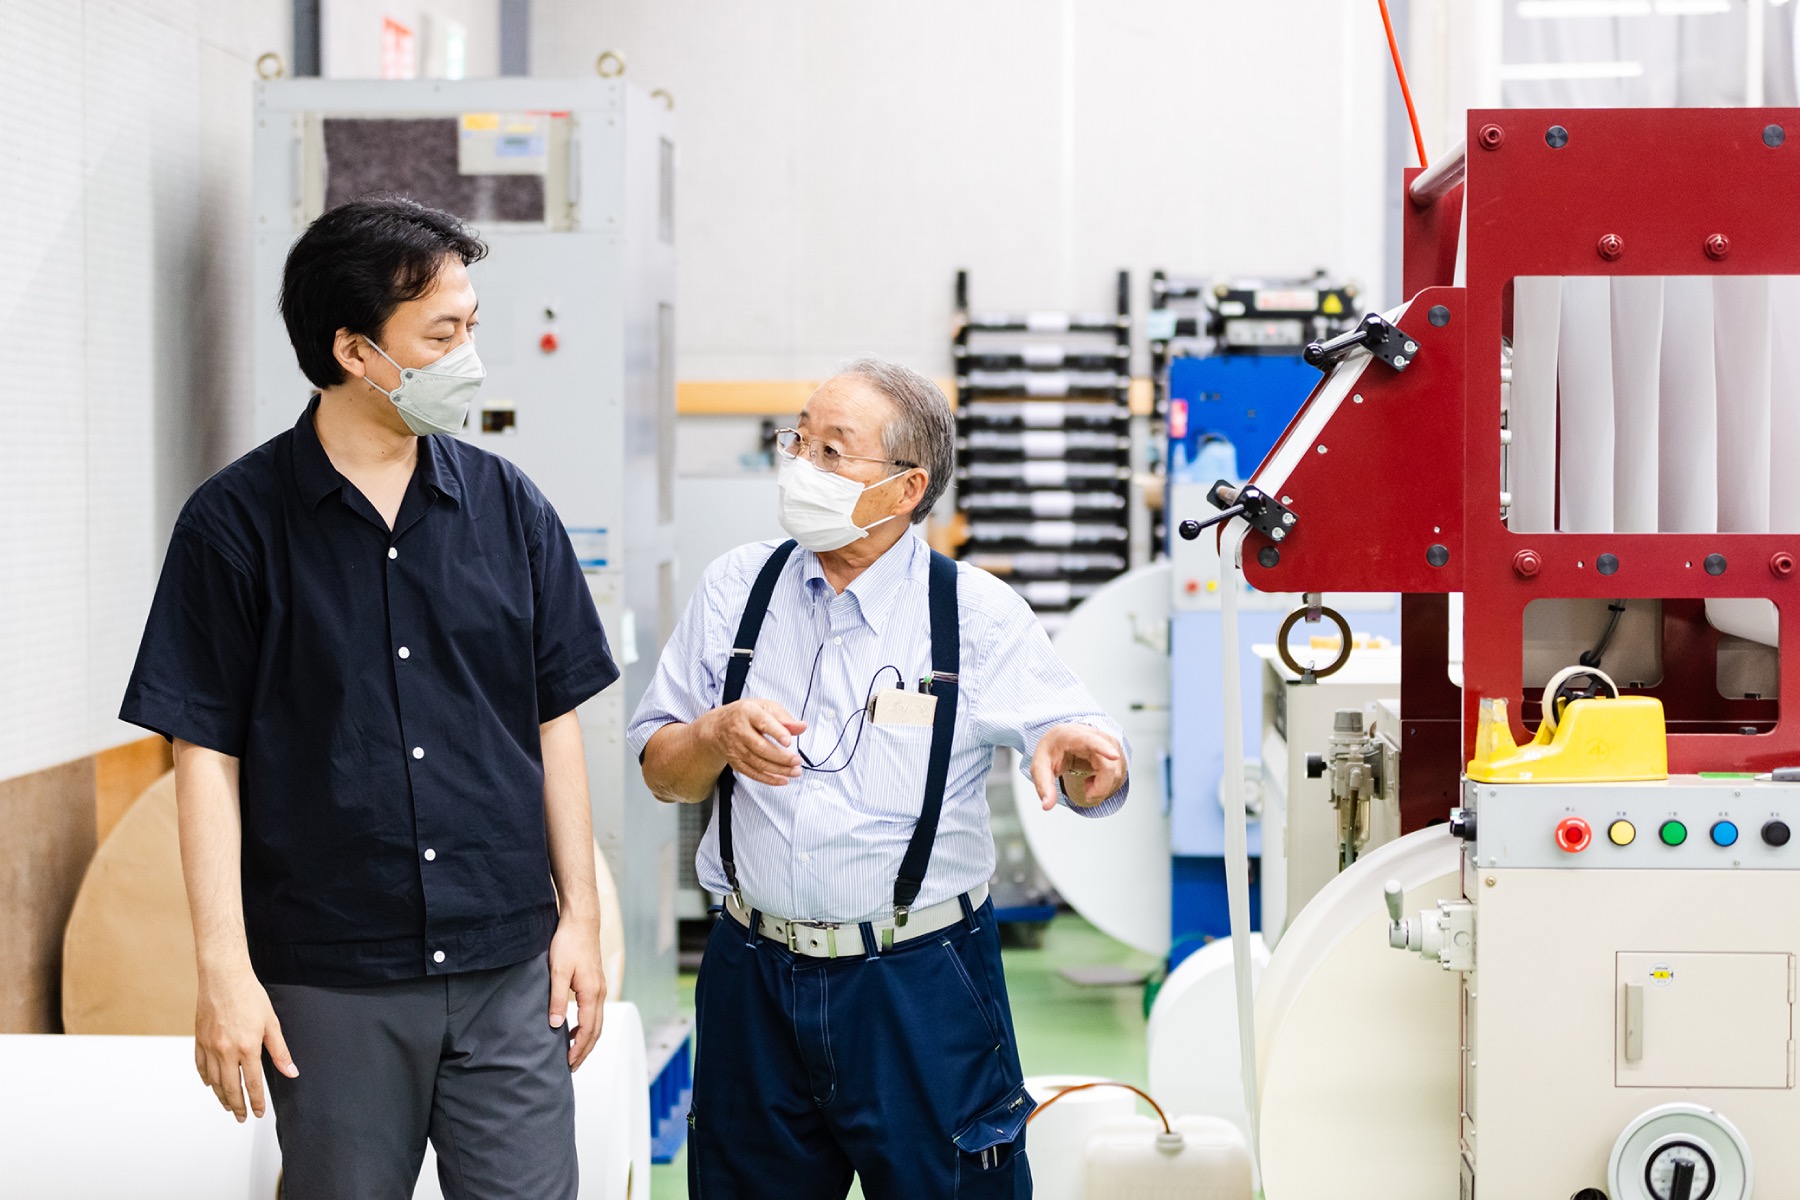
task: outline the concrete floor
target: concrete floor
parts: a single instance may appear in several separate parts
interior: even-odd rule
[[[1082,987],[1060,977],[1061,968],[1084,966],[1122,966],[1149,972],[1158,962],[1101,934],[1080,917],[1064,913],[1051,922],[1041,949],[1009,949],[1004,952],[1005,970],[1025,1074],[1090,1074],[1148,1086],[1142,987]],[[653,1168],[650,1200],[687,1200],[685,1149],[670,1165]],[[691,1016],[694,976],[680,978],[683,1006]],[[860,1189],[852,1187],[851,1197],[860,1200]]]

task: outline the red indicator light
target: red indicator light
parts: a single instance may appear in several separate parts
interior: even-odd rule
[[[1592,841],[1592,832],[1588,823],[1579,817],[1568,817],[1558,823],[1555,833],[1557,844],[1566,852],[1577,853],[1586,849]]]
[[[545,353],[552,353],[558,349],[559,343],[557,336],[554,332],[546,332],[541,337],[539,343],[540,350]]]

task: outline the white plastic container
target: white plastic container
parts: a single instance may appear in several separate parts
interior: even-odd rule
[[[1100,1087],[1071,1094],[1038,1115],[1030,1123],[1026,1137],[1026,1151],[1031,1170],[1035,1200],[1085,1200],[1098,1194],[1083,1191],[1087,1139],[1099,1129],[1132,1119],[1138,1099],[1126,1088]],[[1104,1081],[1104,1077],[1072,1075],[1029,1076],[1024,1080],[1028,1093],[1041,1105],[1070,1087]]]
[[[1144,1116],[1109,1124],[1089,1136],[1086,1153],[1085,1197],[1095,1200],[1253,1200],[1251,1161],[1241,1133],[1232,1122],[1218,1117],[1190,1116],[1173,1120],[1174,1133],[1164,1133],[1159,1121]]]

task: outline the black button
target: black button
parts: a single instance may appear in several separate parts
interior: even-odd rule
[[[1790,839],[1791,833],[1788,824],[1780,820],[1770,820],[1762,826],[1761,835],[1765,843],[1773,847],[1780,847],[1786,845]]]

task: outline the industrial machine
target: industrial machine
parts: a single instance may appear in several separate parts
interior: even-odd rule
[[[1204,336],[1207,354],[1175,354],[1168,362],[1166,510],[1178,518],[1204,508],[1206,494],[1221,480],[1234,484],[1266,455],[1318,380],[1318,371],[1301,357],[1310,339],[1330,337],[1354,322],[1355,287],[1319,275],[1301,281],[1239,279],[1204,285],[1159,277],[1153,286],[1153,300],[1200,299],[1202,311],[1185,317],[1165,306],[1162,334]],[[1169,759],[1172,966],[1228,927],[1225,904],[1222,715],[1218,681],[1224,657],[1217,548],[1212,539],[1169,537],[1171,724],[1185,735],[1172,740]],[[1278,821],[1288,812],[1323,807],[1326,787],[1285,766],[1287,744],[1286,697],[1265,705],[1265,721],[1245,724],[1246,787],[1275,798]],[[1311,622],[1283,627],[1295,599],[1278,591],[1243,586],[1237,598],[1244,634],[1237,652],[1244,690],[1254,697],[1271,669],[1250,647],[1343,633],[1317,623],[1324,606],[1310,609]],[[1304,871],[1297,882],[1311,890],[1290,896],[1281,833],[1271,840],[1267,819],[1250,828],[1250,853],[1263,861],[1262,910],[1252,916],[1266,927],[1272,909],[1278,928],[1323,882]],[[1322,749],[1334,709],[1396,693],[1397,671],[1385,686],[1366,658],[1352,672],[1361,688],[1355,697],[1294,693],[1297,710],[1323,714],[1324,731],[1303,720],[1309,733],[1291,742],[1299,759]],[[1399,638],[1398,604],[1392,593],[1333,595],[1330,606],[1354,624],[1353,633]],[[1297,663],[1287,682],[1337,693],[1351,678],[1311,673]],[[1322,668],[1336,655],[1323,650],[1313,656]]]
[[[470,273],[481,299],[479,347],[488,376],[463,437],[517,463],[557,506],[584,569],[624,678],[581,709],[596,836],[618,885],[626,927],[624,996],[638,1007],[645,1026],[658,1156],[667,1157],[685,1134],[688,1031],[675,1000],[677,813],[651,799],[623,743],[623,727],[649,680],[676,617],[674,513],[674,121],[645,93],[617,80],[379,81],[292,80],[256,85],[254,153],[254,292],[264,298],[255,324],[254,429],[265,438],[293,425],[309,393],[273,304],[287,250],[303,228],[327,208],[367,192],[396,191],[468,219],[491,249]]]
[[[1800,551],[1800,483],[1788,462],[1800,436],[1800,248],[1788,234],[1800,187],[1788,141],[1800,110],[1474,110],[1464,147],[1405,180],[1406,303],[1306,352],[1327,375],[1245,486],[1215,489],[1229,601],[1236,569],[1259,591],[1401,591],[1402,755],[1356,741],[1347,721],[1324,768],[1357,803],[1393,797],[1404,827],[1448,820],[1357,856],[1291,924],[1266,969],[1256,1014],[1262,1179],[1270,1196],[1745,1200],[1800,1191],[1793,1005],[1800,930],[1799,816],[1799,686],[1780,664],[1799,644],[1780,619]],[[1233,877],[1249,870],[1240,828],[1232,833]],[[1234,933],[1249,944],[1242,894],[1233,901]],[[1249,955],[1239,956],[1239,998],[1249,996]]]

